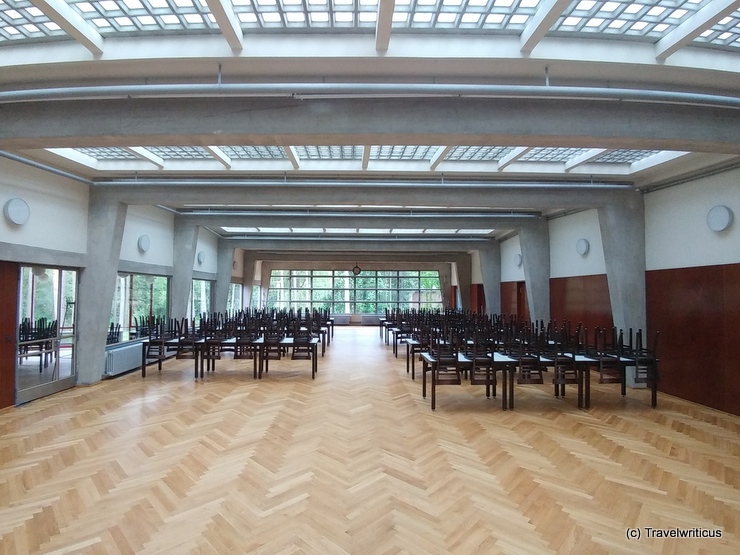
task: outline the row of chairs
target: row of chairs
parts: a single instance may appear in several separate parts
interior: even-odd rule
[[[625,395],[625,368],[630,365],[636,369],[635,382],[647,384],[651,389],[653,406],[657,405],[656,386],[658,379],[657,332],[650,348],[644,343],[642,330],[629,331],[626,341],[622,330],[596,328],[591,337],[583,326],[579,325],[573,331],[569,322],[517,322],[515,318],[504,315],[483,315],[466,312],[440,312],[409,311],[402,313],[388,314],[389,321],[393,321],[394,349],[397,355],[396,340],[410,341],[409,354],[413,357],[427,351],[435,361],[436,383],[441,384],[459,384],[470,375],[471,382],[496,388],[496,376],[492,369],[492,353],[499,352],[517,361],[516,380],[518,384],[544,384],[544,373],[552,371],[552,382],[556,396],[564,396],[566,385],[580,383],[575,355],[583,355],[597,367],[600,383],[620,383]]]

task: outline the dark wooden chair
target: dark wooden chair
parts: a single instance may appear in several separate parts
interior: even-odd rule
[[[161,372],[162,366],[162,362],[167,358],[166,351],[166,344],[164,338],[152,338],[148,340],[146,351],[146,362],[147,364],[154,360],[157,360],[158,371]]]

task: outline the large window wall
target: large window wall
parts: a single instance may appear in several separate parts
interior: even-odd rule
[[[378,271],[362,271],[358,276],[347,270],[272,270],[268,294],[268,306],[276,308],[306,308],[323,310],[327,309],[334,314],[348,314],[352,313],[369,314],[383,313],[387,309],[399,308],[404,309],[442,309],[442,300],[439,273],[435,271],[400,271],[396,270]]]

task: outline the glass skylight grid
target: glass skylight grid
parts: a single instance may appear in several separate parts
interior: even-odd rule
[[[232,0],[234,12],[244,29],[314,28],[318,29],[337,28],[364,28],[370,31],[374,31],[377,18],[378,0]]]
[[[191,160],[196,159],[200,160],[205,159],[212,159],[213,157],[207,150],[202,147],[186,146],[155,146],[145,148],[162,159],[172,159]]]
[[[219,146],[220,150],[231,159],[262,159],[266,160],[287,159],[287,156],[283,147],[279,146]]]
[[[730,15],[725,17],[718,22],[695,39],[696,42],[721,46],[740,48],[740,10],[737,10]]]
[[[650,37],[660,39],[694,14],[710,0],[641,0],[637,2],[629,0],[574,0],[553,26],[551,32],[574,32],[597,33]]]
[[[218,29],[218,26],[205,0],[66,0],[69,5],[84,19],[90,23],[103,36],[119,32],[168,31]]]
[[[456,161],[498,161],[514,149],[514,147],[482,146],[456,146],[446,155],[445,160]]]
[[[423,29],[486,30],[502,30],[514,32],[521,32],[537,10],[541,0],[396,0],[393,21],[393,28]]]
[[[438,150],[440,146],[414,146],[410,145],[400,146],[380,146],[376,145],[371,147],[369,158],[373,160],[430,160]]]
[[[299,159],[318,160],[356,160],[362,158],[363,146],[296,146],[295,149]]]
[[[633,163],[642,160],[659,152],[658,150],[645,150],[623,149],[618,149],[607,152],[592,161],[594,162],[601,163]]]
[[[66,33],[55,23],[50,20],[42,11],[26,0],[1,0],[0,5],[0,42],[27,39],[34,39],[48,37],[67,37]]]
[[[98,160],[138,160],[139,158],[129,151],[120,147],[84,147],[80,148],[76,148],[77,151]]]
[[[583,153],[588,149],[576,148],[544,147],[536,147],[522,156],[519,160],[523,162],[565,162]]]

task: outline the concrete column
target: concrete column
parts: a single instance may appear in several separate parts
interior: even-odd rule
[[[200,227],[188,223],[183,217],[175,215],[174,228],[174,247],[173,276],[171,282],[171,302],[170,311],[171,317],[178,320],[189,317],[187,309],[192,288],[193,270]]]
[[[489,246],[479,251],[486,308],[487,314],[501,314],[501,259],[500,244],[497,240],[492,240]]]
[[[467,254],[461,254],[456,257],[458,284],[458,290],[461,301],[461,310],[471,310],[471,287],[472,283],[471,260],[471,255]]]
[[[228,294],[231,283],[231,279],[234,256],[234,250],[233,243],[219,237],[217,251],[217,273],[214,296],[214,311],[224,313],[227,311]]]
[[[251,306],[252,296],[254,281],[255,267],[257,260],[253,253],[251,251],[243,250],[243,274],[242,285],[243,289],[242,298],[242,307],[247,308]]]
[[[530,317],[532,321],[543,320],[547,323],[550,319],[550,260],[549,227],[548,223],[544,218],[535,222],[529,223],[520,229],[520,243]]]
[[[604,253],[609,292],[614,325],[627,333],[629,328],[646,330],[646,295],[645,274],[646,270],[644,204],[642,194],[638,192],[630,192],[621,203],[609,204],[597,209]],[[634,386],[634,375],[628,371],[628,385]],[[649,340],[648,336],[643,336],[643,340]]]
[[[451,297],[451,292],[452,272],[451,263],[445,263],[441,264],[435,264],[434,266],[439,272],[441,295],[442,293],[442,305],[444,308],[453,306],[454,301]]]
[[[273,264],[263,261],[261,271],[260,301],[259,306],[262,307],[266,306],[268,297],[269,288],[271,272],[273,268]]]
[[[108,326],[116,283],[123,234],[128,206],[116,201],[109,200],[104,192],[91,186],[88,210],[87,248],[88,265],[80,272],[80,281],[77,310],[77,335],[79,339],[76,348],[77,384],[90,384],[98,382],[102,378],[105,362],[105,350]]]

